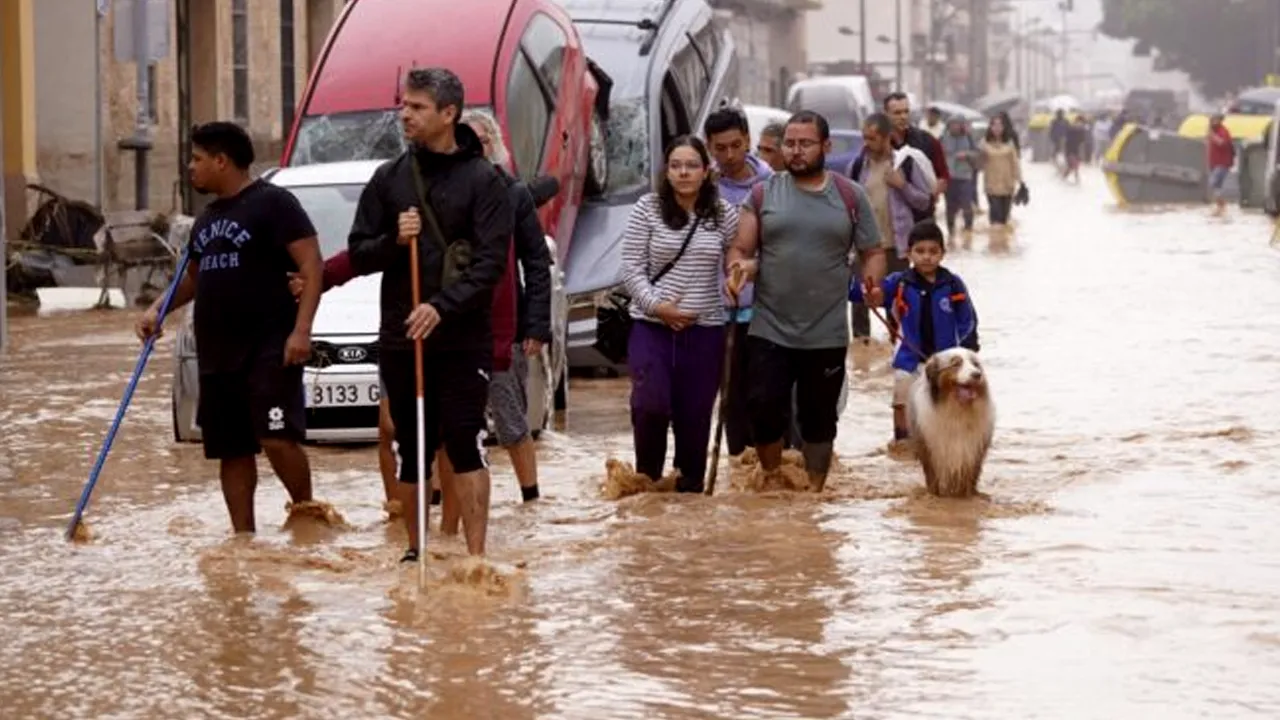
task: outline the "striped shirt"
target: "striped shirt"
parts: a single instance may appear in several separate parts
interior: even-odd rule
[[[721,219],[702,218],[685,252],[666,275],[654,285],[650,279],[678,254],[689,231],[689,226],[672,229],[663,222],[657,194],[649,193],[642,197],[633,208],[623,240],[621,276],[624,287],[631,300],[631,317],[638,319],[655,319],[654,310],[662,302],[673,302],[681,311],[696,315],[698,325],[722,325],[727,319],[722,291],[725,249],[737,234],[738,211],[722,199],[717,200]]]

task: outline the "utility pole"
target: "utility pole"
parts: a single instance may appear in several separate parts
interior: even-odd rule
[[[896,53],[895,60],[896,64],[895,71],[895,82],[899,91],[904,90],[906,86],[903,75],[903,61],[901,20],[902,16],[901,0],[895,0],[895,47]]]
[[[148,71],[152,56],[149,34],[148,9],[151,0],[132,0],[132,24],[133,58],[136,64],[137,108],[134,136],[119,141],[118,148],[135,151],[135,207],[139,210],[147,210],[149,203],[148,153],[151,149],[149,106],[150,92]]]
[[[7,288],[6,283],[7,271],[0,271],[0,357],[5,354],[8,348]],[[0,257],[6,267],[8,262],[7,247],[6,204],[5,199],[5,174],[0,171]],[[3,93],[0,93],[0,137],[3,137],[3,108],[4,102]],[[4,145],[0,141],[0,169],[4,164]],[[3,77],[3,53],[0,53],[0,77]]]
[[[859,11],[860,15],[859,22],[860,61],[861,67],[862,74],[868,74],[866,12],[866,0],[860,0]]]
[[[103,180],[103,111],[101,52],[101,42],[102,20],[109,10],[110,0],[96,0],[94,27],[95,104],[94,121],[94,140],[95,204],[101,213],[104,205]]]
[[[1067,93],[1068,91],[1066,80],[1067,70],[1067,61],[1069,50],[1068,14],[1073,8],[1073,0],[1062,0],[1059,4],[1062,16],[1060,60],[1059,58],[1060,78],[1059,83],[1061,92]]]
[[[932,102],[937,96],[937,69],[934,58],[938,42],[938,0],[929,0],[928,7],[928,21],[926,51],[924,55],[924,65],[927,76],[926,84],[928,96],[927,102]]]

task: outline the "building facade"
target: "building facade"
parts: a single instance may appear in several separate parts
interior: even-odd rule
[[[915,93],[923,102],[932,99],[969,101],[1002,89],[1012,89],[1012,31],[1010,18],[1015,7],[1001,0],[845,0],[839,3],[828,2],[807,17],[811,67],[856,67],[865,62],[868,74],[874,73],[894,87]]]
[[[786,91],[798,72],[803,72],[809,61],[809,40],[805,16],[823,7],[824,3],[813,0],[710,0],[720,20],[729,28],[736,45],[739,77],[738,81],[739,97],[743,103],[781,107],[785,102]]]
[[[118,148],[119,142],[136,135],[140,115],[153,147],[148,159],[149,189],[144,205],[161,213],[183,208],[184,172],[179,150],[183,127],[217,118],[240,121],[253,136],[261,164],[275,164],[311,67],[344,0],[151,0],[152,27],[165,34],[167,52],[147,66],[149,97],[140,103],[135,62],[117,59],[126,49],[116,47],[118,24],[132,22],[132,0],[98,0],[104,14],[83,0],[5,0],[0,5],[0,76],[3,80],[6,222],[12,238],[30,212],[26,182],[37,182],[73,199],[99,203],[107,211],[136,207],[134,151]],[[189,74],[189,83],[178,82],[183,73]]]

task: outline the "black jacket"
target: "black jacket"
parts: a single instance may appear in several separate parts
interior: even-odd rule
[[[533,198],[525,182],[502,173],[509,184],[511,203],[514,209],[515,227],[514,237],[516,258],[523,274],[516,274],[518,318],[516,329],[516,342],[532,339],[545,343],[552,342],[551,313],[551,257]]]
[[[492,309],[494,288],[504,275],[513,229],[513,215],[507,185],[498,171],[484,157],[477,135],[465,124],[456,125],[457,151],[446,156],[423,149],[409,150],[378,168],[360,197],[348,242],[351,263],[358,276],[382,271],[380,344],[386,349],[412,347],[406,336],[405,322],[412,306],[409,248],[397,243],[399,213],[416,206],[422,216],[422,231],[418,239],[421,301],[432,305],[440,313],[441,323],[425,341],[426,350],[463,349],[492,351]],[[429,199],[446,241],[467,240],[471,245],[471,261],[460,279],[448,289],[441,289],[444,255],[437,241],[433,239],[414,184],[410,152],[416,153]]]

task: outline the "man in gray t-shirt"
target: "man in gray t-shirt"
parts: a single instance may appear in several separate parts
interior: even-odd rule
[[[755,280],[754,310],[748,340],[749,411],[752,417],[752,433],[763,470],[774,473],[780,465],[786,412],[795,385],[797,413],[811,487],[821,491],[829,470],[838,417],[837,402],[844,380],[845,357],[849,340],[847,301],[855,250],[869,294],[876,295],[885,270],[885,259],[873,214],[865,192],[850,180],[824,170],[824,157],[830,149],[829,128],[822,116],[807,110],[794,115],[787,124],[782,147],[788,170],[761,183],[762,191],[744,201],[737,237],[727,256],[727,290],[734,298],[748,280]]]

